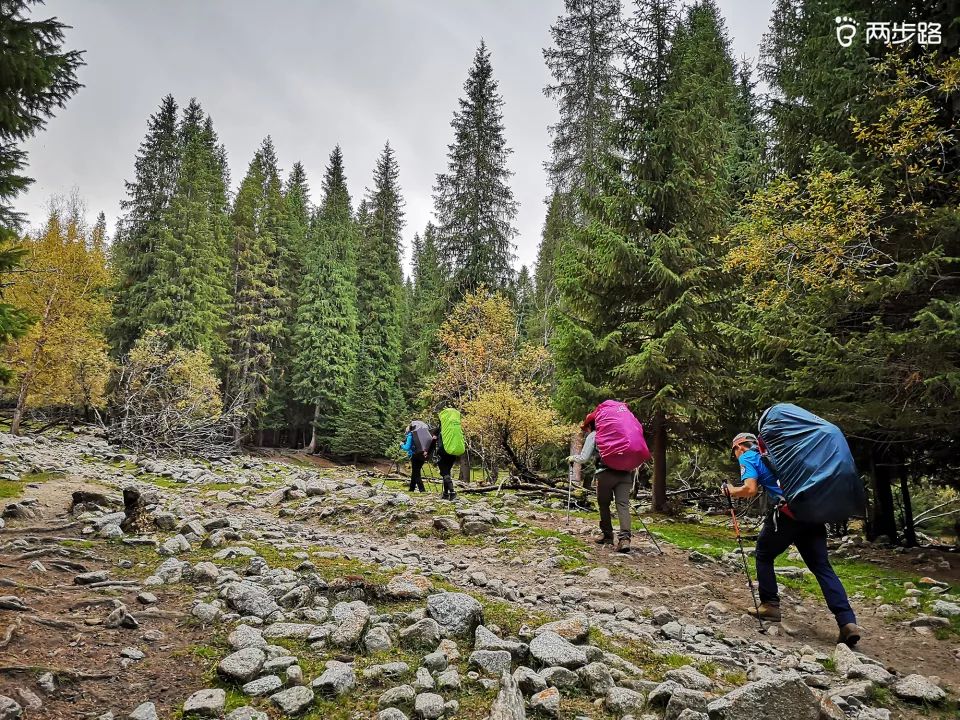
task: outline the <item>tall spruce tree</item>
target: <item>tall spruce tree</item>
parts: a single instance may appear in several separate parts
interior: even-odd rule
[[[357,327],[356,288],[358,231],[352,212],[342,153],[338,145],[331,154],[323,180],[323,197],[311,220],[306,237],[305,270],[300,289],[293,334],[293,388],[296,399],[312,408],[312,432],[307,452],[330,449],[354,376],[358,340]]]
[[[226,317],[229,306],[229,257],[226,245],[226,180],[221,162],[224,152],[218,141],[211,122],[195,99],[186,106],[178,132],[179,158],[176,184],[168,206],[162,216],[152,254],[152,273],[144,282],[148,297],[141,321],[144,328],[162,328],[169,342],[190,349],[203,349],[222,370],[226,363]]]
[[[506,144],[502,114],[503,100],[499,93],[487,47],[482,41],[477,51],[451,124],[454,131],[454,142],[448,146],[448,171],[437,176],[434,192],[434,202],[440,240],[441,256],[451,280],[454,301],[482,285],[494,290],[508,288],[513,275],[512,265],[517,207],[509,182],[512,173],[506,164],[511,151]]]
[[[412,259],[412,272],[413,288],[409,320],[414,332],[413,347],[414,353],[413,374],[420,381],[435,374],[435,359],[438,348],[437,334],[444,315],[445,291],[445,281],[438,250],[437,229],[432,223],[428,223],[422,236],[415,237]]]
[[[550,345],[556,321],[556,308],[559,297],[556,286],[557,262],[561,254],[562,244],[571,234],[572,224],[570,216],[571,202],[570,196],[555,191],[549,203],[533,274],[534,289],[533,300],[533,316],[530,322],[530,339],[546,347]]]
[[[284,304],[284,319],[282,332],[277,342],[271,374],[271,387],[263,417],[263,425],[274,432],[271,444],[277,444],[285,433],[288,446],[297,447],[300,433],[298,429],[309,421],[310,411],[297,401],[292,387],[294,370],[293,365],[295,352],[293,342],[297,308],[305,270],[307,236],[310,224],[310,207],[309,188],[305,171],[301,163],[297,162],[293,166],[283,187],[284,218],[285,226],[278,249],[280,273]]]
[[[400,244],[404,217],[397,162],[388,142],[377,162],[372,185],[368,190],[359,221],[361,235],[357,281],[359,348],[353,381],[335,440],[335,451],[345,455],[379,455],[384,453],[400,431],[397,425],[404,411],[400,387],[402,342],[403,331],[401,321],[403,282],[400,260]]]
[[[550,29],[554,45],[542,52],[554,81],[544,89],[545,94],[559,102],[560,120],[550,128],[552,136],[552,158],[548,165],[552,187],[556,191],[567,194],[580,191],[593,192],[590,169],[609,151],[609,126],[614,116],[618,94],[617,67],[623,43],[620,0],[565,0],[565,12]]]
[[[286,227],[284,202],[274,147],[268,136],[257,151],[239,188],[232,213],[234,236],[232,260],[232,302],[230,338],[231,363],[227,386],[230,397],[244,403],[248,412],[245,430],[253,429],[262,418],[271,385],[271,371],[285,321],[286,301],[281,273],[281,255]]]
[[[631,93],[619,126],[617,152],[606,162],[597,198],[586,202],[588,222],[578,241],[564,253],[558,283],[573,321],[563,325],[558,344],[560,402],[572,417],[606,396],[620,397],[631,404],[652,431],[655,509],[664,509],[666,501],[666,456],[669,434],[681,432],[685,438],[695,438],[716,427],[719,404],[726,390],[719,326],[723,275],[714,237],[723,231],[734,204],[732,177],[735,153],[737,92],[728,42],[719,12],[710,0],[691,5],[673,32],[663,79],[657,62],[634,66],[649,73],[632,78]]]
[[[178,108],[172,94],[163,98],[157,112],[150,117],[146,136],[140,146],[135,162],[133,181],[126,182],[127,198],[121,204],[124,214],[120,222],[112,252],[112,260],[118,280],[113,307],[113,320],[110,335],[114,353],[125,354],[147,326],[146,309],[151,299],[157,255],[168,212],[177,186],[181,146],[178,130]]]

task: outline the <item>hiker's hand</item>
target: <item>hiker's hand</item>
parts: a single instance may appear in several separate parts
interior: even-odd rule
[[[566,464],[571,465],[578,461],[577,457],[573,455],[571,455],[566,457]]]
[[[721,490],[722,494],[729,498],[731,497],[730,489],[728,484],[727,483],[722,483],[721,488]]]

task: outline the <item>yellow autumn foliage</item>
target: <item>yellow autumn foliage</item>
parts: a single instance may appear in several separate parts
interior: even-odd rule
[[[25,310],[34,321],[26,334],[9,342],[3,350],[5,359],[13,371],[13,380],[4,393],[17,402],[12,431],[17,432],[24,413],[30,408],[60,406],[95,408],[103,405],[107,380],[111,370],[104,330],[110,316],[110,303],[107,295],[110,279],[103,247],[86,231],[80,204],[74,200],[69,203],[53,203],[46,225],[38,234],[25,236],[20,243],[26,251],[21,268],[11,275],[12,283],[4,295],[9,302]]]

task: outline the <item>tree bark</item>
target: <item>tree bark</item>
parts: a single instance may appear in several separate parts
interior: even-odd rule
[[[870,526],[868,530],[868,539],[873,540],[881,536],[886,536],[892,543],[897,541],[897,532],[891,481],[891,467],[887,450],[879,446],[875,446],[871,452],[871,475],[874,493],[874,502]]]
[[[903,520],[904,538],[906,546],[911,547],[917,546],[917,539],[912,508],[912,504],[909,486],[909,476],[906,463],[901,461],[899,470],[900,480],[900,488],[904,515]]]
[[[460,470],[459,481],[462,487],[466,487],[469,486],[471,478],[471,468],[469,456],[469,449],[467,449],[460,458]]]
[[[573,487],[580,487],[582,484],[582,468],[580,463],[572,463],[569,472],[570,474],[569,481]],[[579,455],[582,449],[583,441],[583,436],[581,432],[575,432],[571,435],[569,450],[569,455]]]
[[[320,413],[320,405],[315,405],[313,422],[311,424],[311,439],[305,450],[306,453],[313,454],[317,452],[318,448],[318,442],[317,425]]]
[[[665,418],[662,412],[656,412],[654,419],[654,427],[652,452],[653,466],[653,489],[652,508],[654,512],[665,512],[667,508],[666,475],[667,470],[666,455],[668,438]]]

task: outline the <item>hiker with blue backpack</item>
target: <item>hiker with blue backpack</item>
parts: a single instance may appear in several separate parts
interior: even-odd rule
[[[585,463],[597,455],[595,476],[600,517],[601,537],[595,541],[600,545],[614,545],[611,510],[610,505],[615,500],[619,523],[619,531],[616,547],[616,552],[629,553],[631,549],[632,530],[630,500],[636,469],[651,457],[643,435],[642,426],[626,405],[617,401],[609,400],[602,403],[584,419],[580,429],[587,433],[580,453],[567,458],[567,463]]]
[[[414,420],[408,425],[404,442],[400,449],[406,452],[411,463],[411,478],[409,488],[409,493],[417,490],[422,493],[426,491],[422,479],[422,468],[429,458],[430,453],[437,438],[426,424],[418,420]]]
[[[748,432],[738,434],[732,441],[732,451],[740,466],[740,486],[722,485],[722,492],[729,498],[750,498],[763,490],[771,501],[756,546],[756,564],[760,604],[746,611],[759,619],[778,623],[781,619],[780,599],[774,567],[775,559],[794,544],[804,562],[815,576],[829,608],[833,613],[839,628],[839,641],[853,647],[860,640],[861,632],[844,587],[829,561],[826,524],[862,515],[865,502],[865,492],[845,438],[838,427],[795,405],[783,403],[770,408],[761,416],[758,436]]]

